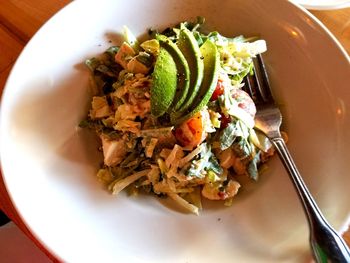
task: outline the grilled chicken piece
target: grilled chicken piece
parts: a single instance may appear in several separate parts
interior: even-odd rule
[[[106,136],[102,135],[100,137],[102,141],[102,146],[104,158],[104,161],[105,165],[110,166],[118,165],[125,157],[127,152],[126,151],[126,146],[124,140],[121,139],[113,140],[108,139]]]

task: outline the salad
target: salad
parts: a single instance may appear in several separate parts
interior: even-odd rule
[[[183,22],[162,32],[149,30],[149,39],[140,43],[133,35],[128,28],[124,28],[125,41],[119,46],[111,46],[101,56],[88,59],[85,63],[92,73],[91,78],[93,94],[89,115],[80,123],[80,127],[93,129],[100,138],[104,161],[97,173],[98,177],[114,195],[125,189],[131,194],[142,192],[151,193],[159,197],[169,197],[188,211],[197,214],[202,207],[202,198],[213,200],[222,200],[229,206],[240,188],[239,178],[245,175],[256,181],[263,165],[274,152],[267,138],[254,128],[255,105],[247,93],[242,90],[245,75],[253,74],[252,57],[267,50],[265,40],[255,39],[248,39],[242,36],[231,38],[226,37],[217,32],[204,33],[201,29],[204,22],[203,17],[194,22]]]

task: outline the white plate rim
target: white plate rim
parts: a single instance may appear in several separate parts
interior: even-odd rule
[[[39,242],[53,255],[57,258],[61,258],[56,252],[56,251],[47,244],[45,244],[38,234],[35,229],[32,229],[30,225],[26,221],[17,205],[16,205],[6,182],[6,177],[3,165],[0,166],[2,174],[3,179],[5,186],[8,191],[9,197],[19,216],[22,221],[25,225]],[[325,25],[321,22],[312,14],[306,10],[298,4],[291,2],[291,3],[299,8],[303,12],[313,19],[311,20],[322,28],[327,34],[336,44],[343,54],[346,59],[350,64],[350,59],[349,55],[341,44]],[[77,4],[73,1],[64,7],[56,13],[40,27],[40,29],[35,33],[31,39],[24,48],[21,53],[18,57],[9,75],[8,80],[12,77],[14,70],[19,62],[22,55],[26,50],[29,44],[36,36],[39,33],[46,27],[50,24],[53,19],[57,17],[72,5]],[[8,90],[7,86],[7,81],[4,87],[3,94],[1,99],[0,108]],[[323,9],[332,9],[339,8],[339,6],[336,7],[332,6],[328,6]],[[316,6],[306,7],[304,4],[304,7],[312,9],[317,7]],[[344,224],[350,223],[350,216],[348,219]],[[0,155],[0,165],[1,163],[1,153]],[[1,114],[0,116],[0,123],[1,121]],[[344,231],[346,226],[344,225]]]
[[[291,0],[291,2],[298,4],[307,9],[314,10],[334,10],[338,9],[349,8],[350,6],[350,1],[344,1],[340,3],[322,3],[322,2],[315,4],[314,3],[308,4],[304,2],[306,1],[295,0]]]

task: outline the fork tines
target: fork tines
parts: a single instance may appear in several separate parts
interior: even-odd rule
[[[261,54],[258,54],[253,60],[254,70],[254,74],[248,74],[245,78],[245,85],[242,90],[246,91],[252,98],[256,105],[257,104],[271,103],[273,100],[271,92],[269,79],[263,59]]]

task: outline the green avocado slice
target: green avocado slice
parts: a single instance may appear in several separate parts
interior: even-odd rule
[[[172,56],[176,64],[177,72],[177,86],[174,98],[171,106],[169,107],[168,112],[169,113],[177,111],[184,102],[187,96],[189,88],[190,80],[189,82],[190,77],[190,73],[188,64],[184,56],[176,44],[167,37],[163,35],[156,35],[161,47],[165,48]]]
[[[211,41],[208,38],[200,48],[201,53],[203,58],[204,68],[203,79],[200,87],[192,104],[188,109],[187,113],[171,121],[175,124],[179,124],[188,119],[203,108],[209,101],[216,87],[218,81],[220,64],[220,60],[219,53],[215,44]]]
[[[190,80],[188,93],[186,98],[182,105],[178,104],[176,105],[177,111],[171,114],[171,119],[176,118],[183,113],[186,112],[193,102],[200,87],[203,77],[203,72],[204,66],[201,53],[197,42],[192,32],[183,25],[181,25],[178,42],[177,40],[177,45],[183,54],[188,64],[190,72]]]
[[[151,98],[151,114],[157,117],[161,116],[168,110],[174,99],[175,94],[177,86],[177,71],[176,64],[171,54],[165,48],[161,47],[154,68],[152,75]]]

